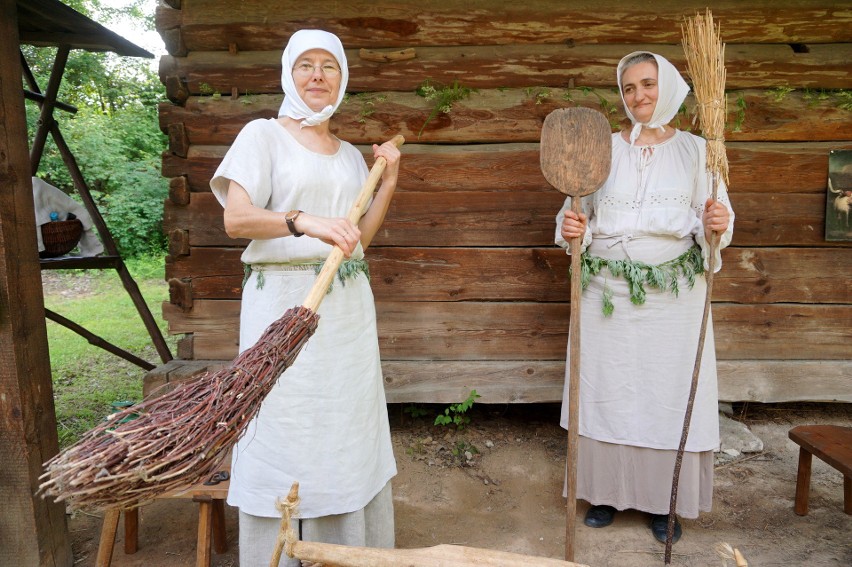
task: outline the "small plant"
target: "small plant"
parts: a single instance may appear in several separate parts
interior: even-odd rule
[[[429,412],[427,409],[423,408],[416,404],[411,404],[403,408],[403,413],[407,413],[414,419],[427,415]]]
[[[794,88],[786,86],[779,86],[781,87],[772,88],[767,90],[767,95],[771,98],[776,102],[780,103],[785,99],[787,95],[795,90]]]
[[[472,390],[466,400],[458,404],[452,404],[436,417],[434,424],[444,426],[455,425],[457,429],[463,429],[466,425],[470,423],[470,417],[465,414],[473,405],[476,399],[482,397],[474,390]]]
[[[212,95],[214,91],[213,90],[211,86],[207,83],[203,82],[199,84],[199,90],[200,94],[205,95]]]
[[[462,86],[455,80],[451,86],[437,86],[426,80],[421,86],[417,88],[416,94],[423,97],[427,100],[434,101],[432,110],[418,133],[418,139],[427,124],[436,116],[440,113],[444,113],[448,114],[451,110],[454,103],[468,98],[476,89]]]
[[[550,89],[538,87],[528,87],[524,89],[527,96],[532,97],[534,100],[536,105],[540,105],[552,95]]]
[[[454,458],[463,463],[472,461],[474,455],[481,453],[474,445],[464,440],[457,440],[450,450]]]
[[[357,121],[362,124],[376,111],[376,104],[381,103],[387,100],[387,95],[380,95],[365,94],[355,96],[362,101],[361,108],[358,115]]]
[[[835,98],[837,102],[837,106],[842,109],[848,111],[852,111],[852,91],[844,89],[840,89],[833,92]]]
[[[733,123],[730,129],[734,132],[740,132],[744,123],[747,104],[742,92],[739,92],[737,96],[736,104],[736,109]]]

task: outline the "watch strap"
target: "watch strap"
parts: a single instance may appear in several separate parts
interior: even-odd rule
[[[299,210],[294,210],[285,214],[285,221],[289,230],[293,236],[298,237],[302,236],[304,233],[298,231],[295,225],[295,221],[298,217],[303,211]]]

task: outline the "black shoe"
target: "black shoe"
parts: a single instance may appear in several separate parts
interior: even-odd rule
[[[614,507],[606,505],[600,505],[596,506],[592,506],[587,512],[583,523],[587,526],[595,528],[600,528],[608,526],[612,524],[616,510]]]
[[[667,539],[668,515],[653,515],[650,523],[651,530],[655,538],[662,543],[665,544]],[[682,527],[677,517],[675,517],[674,533],[672,539],[673,544],[679,540],[682,534]]]

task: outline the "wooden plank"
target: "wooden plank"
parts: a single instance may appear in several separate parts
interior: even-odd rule
[[[757,360],[739,360],[737,361],[720,361],[717,366],[720,400],[731,401],[753,401],[763,403],[770,403],[803,401],[852,402],[852,390],[849,386],[849,377],[852,373],[852,360],[795,360],[791,361]]]
[[[280,50],[293,32],[307,25],[339,34],[346,47],[400,47],[453,44],[489,45],[511,43],[596,43],[645,42],[676,44],[680,41],[680,25],[685,17],[703,10],[708,3],[696,0],[660,0],[651,5],[627,4],[618,0],[574,0],[568,3],[533,0],[521,3],[498,3],[488,0],[402,0],[391,3],[356,0],[340,3],[287,4],[287,10],[270,10],[265,0],[245,0],[237,4],[224,0],[194,0],[185,2],[180,15],[180,25],[190,50],[227,50],[228,42],[237,42],[242,50]],[[852,16],[839,3],[822,0],[769,2],[765,0],[744,4],[735,0],[712,2],[714,15],[723,25],[723,40],[728,42],[805,43],[849,41]],[[176,26],[173,15],[161,15],[162,6],[157,9],[157,27],[160,31]]]
[[[568,301],[568,272],[569,258],[562,249],[553,246],[548,248],[439,248],[371,247],[366,256],[370,264],[372,288],[377,300],[419,301]],[[848,266],[852,265],[852,248],[748,248],[730,247],[723,251],[723,270],[715,275],[714,302],[753,303],[757,304],[790,302],[827,304],[852,303],[852,287],[837,284],[848,276]],[[238,271],[240,250],[193,249],[199,256],[180,270],[191,275],[182,280],[173,279],[177,288],[171,303],[177,305],[191,304],[181,291],[190,286],[193,299],[237,299],[241,297],[242,273]],[[218,264],[211,269],[212,258],[229,261],[227,265]]]
[[[473,388],[483,397],[477,401],[483,403],[544,403],[561,402],[565,375],[565,361],[503,361],[499,362],[477,361],[408,361],[382,360],[382,366],[388,403],[430,403],[451,404],[465,399]],[[751,360],[733,361],[722,360],[717,363],[719,398],[724,401],[750,401],[764,403],[813,401],[852,402],[852,394],[848,386],[848,377],[852,369],[852,362],[847,360],[829,361],[755,361]]]
[[[499,191],[553,191],[542,176],[539,164],[538,144],[496,144],[461,146],[433,146],[413,143],[403,148],[398,192],[417,191],[474,190]],[[827,185],[829,151],[836,149],[852,149],[852,141],[841,142],[784,143],[738,142],[726,144],[731,169],[730,175],[732,193],[744,192],[777,194],[794,193],[812,193],[824,196]],[[192,192],[209,192],[209,181],[227,151],[227,146],[190,146],[187,159],[164,153],[162,170],[165,177],[186,176],[186,184]],[[359,147],[365,153],[367,147]]]
[[[0,495],[3,508],[0,519],[0,565],[17,566],[71,566],[73,558],[64,505],[35,495],[44,463],[58,452],[58,443],[38,252],[34,236],[35,224],[24,98],[22,94],[17,12],[15,0],[0,0],[0,113],[0,259],[0,461],[3,467]]]
[[[383,358],[391,360],[562,360],[565,355],[569,306],[563,303],[501,302],[412,302],[380,301],[376,303],[380,346]],[[852,333],[852,305],[811,305],[801,304],[743,305],[720,303],[713,306],[717,354],[720,360],[846,360],[848,341]],[[163,311],[171,333],[194,333],[195,347],[205,335],[215,336],[219,357],[230,343],[234,347],[224,358],[236,356],[239,302],[198,300],[190,312],[182,312],[178,307],[164,304]],[[211,353],[195,351],[194,357],[211,358]]]
[[[616,124],[624,118],[620,96],[610,88],[594,89],[539,87],[518,89],[481,89],[469,98],[455,103],[449,115],[440,115],[430,121],[418,139],[420,130],[432,110],[432,103],[412,92],[374,92],[347,96],[335,114],[330,126],[336,135],[353,143],[372,143],[400,131],[410,143],[417,141],[468,142],[538,142],[543,119],[552,111],[562,107],[583,106],[603,112]],[[725,137],[730,141],[789,142],[794,141],[848,141],[852,112],[842,109],[838,93],[821,96],[817,92],[750,89],[728,92],[728,130]],[[255,119],[276,117],[283,95],[244,95],[235,101],[228,97],[193,96],[186,100],[184,106],[164,102],[159,107],[160,128],[167,134],[173,124],[183,124],[188,142],[197,145],[230,145],[245,123]],[[683,129],[691,126],[691,117],[684,113],[675,118],[674,125]],[[687,99],[685,109],[693,109],[694,103],[691,94]],[[183,141],[172,151],[181,155]]]
[[[685,69],[684,53],[679,45],[534,45],[511,44],[495,46],[471,46],[419,47],[416,58],[388,64],[362,60],[354,50],[347,50],[350,74],[347,90],[351,92],[396,91],[413,91],[427,79],[443,84],[452,84],[455,80],[467,87],[480,89],[519,88],[542,86],[561,87],[575,86],[608,87],[614,84],[614,72],[620,59],[626,54],[638,50],[653,50],[668,58],[680,69]],[[727,87],[731,89],[758,88],[773,86],[843,89],[852,87],[852,75],[847,61],[852,60],[852,44],[810,45],[807,53],[796,53],[788,45],[727,45],[726,50]],[[230,94],[235,87],[240,94],[259,94],[280,93],[281,53],[276,51],[241,51],[238,55],[217,51],[190,51],[186,57],[161,56],[159,74],[170,100],[183,102],[188,94]],[[173,86],[185,83],[188,93]]]
[[[374,246],[440,247],[451,246],[477,247],[552,246],[555,234],[555,218],[565,198],[555,190],[540,191],[496,192],[482,191],[410,192],[400,191],[394,198],[385,221],[374,240]],[[845,247],[849,244],[840,241],[826,243],[824,236],[825,199],[824,192],[812,194],[786,193],[732,193],[731,198],[736,213],[735,228],[735,245],[748,247],[776,246]],[[195,193],[189,206],[181,207],[166,203],[164,221],[165,231],[186,230],[190,247],[225,247],[245,245],[245,240],[232,240],[224,232],[221,208],[211,194]],[[174,246],[178,247],[182,242],[182,234],[175,236]]]

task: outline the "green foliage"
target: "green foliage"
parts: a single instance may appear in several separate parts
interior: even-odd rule
[[[414,419],[428,415],[430,413],[428,409],[423,408],[416,404],[411,404],[403,408],[403,413],[407,413]]]
[[[163,203],[168,191],[168,183],[160,174],[160,157],[167,144],[167,139],[159,129],[157,104],[165,99],[165,91],[148,60],[117,56],[111,53],[93,53],[80,50],[71,50],[57,99],[78,108],[76,115],[55,109],[54,117],[122,254],[127,257],[165,250],[166,240],[162,228]],[[143,14],[138,1],[124,8],[114,8],[99,0],[78,0],[67,4],[106,25],[117,18],[132,18],[135,25],[153,29],[153,15]],[[53,138],[49,137],[36,175],[76,198],[77,192]],[[22,46],[24,55],[40,89],[46,88],[57,49]],[[27,102],[27,115],[30,143],[35,133],[40,111],[35,103]]]
[[[471,457],[477,454],[481,454],[477,447],[465,440],[458,440],[452,445],[451,452],[454,457],[463,463],[469,461],[466,454],[469,453]]]
[[[684,278],[690,290],[694,285],[696,277],[704,272],[703,259],[699,248],[696,244],[676,259],[656,265],[650,265],[640,261],[607,259],[583,253],[581,257],[581,285],[583,289],[587,287],[592,277],[605,268],[615,277],[623,277],[628,283],[631,302],[635,305],[641,305],[645,302],[646,294],[645,286],[664,291],[668,291],[676,296],[679,292],[679,279]],[[603,301],[603,313],[609,317],[615,308],[612,302],[613,292],[605,286]]]
[[[55,405],[61,447],[70,445],[115,409],[111,405],[118,400],[141,401],[144,370],[89,343],[77,334],[48,320],[47,327]],[[159,359],[140,317],[116,273],[111,270],[69,271],[51,271],[44,276],[51,282],[45,288],[45,306],[50,309],[82,325],[97,335],[146,360],[157,363]],[[164,281],[164,259],[162,255],[144,255],[127,261],[127,265],[161,330],[165,335],[167,327],[161,316],[160,304],[168,300],[168,289]],[[175,351],[175,337],[166,337],[171,349]]]
[[[795,89],[791,87],[785,86],[779,86],[781,87],[772,88],[767,90],[767,95],[772,98],[774,102],[780,102],[784,100],[788,94],[794,91]]]
[[[465,414],[473,405],[476,399],[482,397],[474,390],[472,390],[466,400],[458,404],[452,404],[436,417],[434,424],[444,426],[455,425],[457,429],[463,429],[466,425],[470,423],[470,417]]]
[[[417,94],[434,103],[432,110],[418,133],[418,139],[427,124],[436,116],[440,113],[450,113],[453,103],[469,98],[472,93],[477,91],[471,88],[461,86],[458,81],[454,81],[451,86],[445,86],[433,84],[427,79],[416,91]]]
[[[529,96],[533,98],[536,105],[540,105],[551,96],[551,92],[549,88],[535,87],[528,87],[524,89],[527,96]]]
[[[744,123],[747,105],[743,93],[739,92],[737,96],[736,105],[736,111],[732,128],[732,132],[740,132]]]

